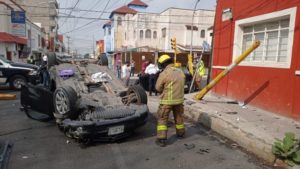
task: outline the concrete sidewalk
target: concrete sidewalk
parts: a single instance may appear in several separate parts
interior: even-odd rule
[[[185,115],[197,122],[198,122],[225,137],[235,142],[240,146],[253,153],[259,157],[271,163],[276,159],[272,153],[272,145],[276,138],[283,139],[285,132],[294,132],[299,138],[300,134],[300,121],[298,121],[272,113],[250,106],[243,106],[232,100],[215,96],[209,93],[204,98],[202,101],[196,101],[192,99],[194,94],[185,95]],[[158,97],[152,98],[158,101]],[[298,165],[293,168],[300,168]]]

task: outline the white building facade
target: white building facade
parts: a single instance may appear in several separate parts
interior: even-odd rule
[[[159,51],[170,52],[172,51],[170,43],[170,38],[176,38],[177,42],[177,49],[184,51],[189,51],[192,44],[193,51],[202,51],[204,43],[210,46],[212,38],[210,34],[212,31],[211,27],[213,26],[215,11],[211,10],[204,10],[200,9],[195,11],[189,9],[169,8],[160,13],[150,13],[140,12],[148,6],[135,4],[133,7],[132,2],[126,6],[119,8],[112,12],[110,19],[112,20],[110,29],[115,31],[111,33],[115,36],[113,40],[114,44],[114,51],[126,51],[130,50],[147,51]]]

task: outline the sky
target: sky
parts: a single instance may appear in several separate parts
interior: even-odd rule
[[[78,17],[91,18],[99,18],[108,19],[111,11],[129,3],[132,0],[58,0],[59,6],[59,16],[72,16],[70,17],[59,17],[58,21],[59,25],[59,34],[64,34],[64,41],[67,48],[67,40],[66,36],[70,36],[70,50],[76,49],[78,53],[84,54],[87,53],[92,53],[93,49],[93,45],[96,40],[103,39],[103,31],[102,27],[106,20],[83,19],[79,19]],[[170,7],[174,7],[188,9],[193,9],[197,0],[141,0],[149,5],[145,12],[150,12],[159,13]],[[214,10],[216,5],[216,0],[201,0],[198,4],[196,9],[210,9]],[[106,11],[104,12],[86,12],[91,10],[96,11]],[[86,26],[82,26],[88,24],[86,23],[91,23]],[[71,18],[75,16],[78,18]]]

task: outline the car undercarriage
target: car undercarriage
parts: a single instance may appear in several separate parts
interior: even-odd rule
[[[31,112],[36,111],[48,116],[43,121],[54,118],[60,130],[64,132],[67,137],[73,138],[79,142],[83,143],[87,143],[93,140],[109,140],[114,141],[129,136],[137,128],[145,124],[148,117],[147,96],[143,88],[138,85],[131,86],[127,89],[122,83],[107,66],[102,66],[83,61],[75,63],[64,63],[52,66],[48,71],[50,76],[49,81],[49,86],[27,84],[23,85],[21,92],[21,100],[22,110],[24,110],[28,117],[35,119]]]

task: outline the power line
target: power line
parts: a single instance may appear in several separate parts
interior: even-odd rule
[[[86,9],[74,8],[71,7],[67,8],[57,8],[60,10],[70,10],[74,12],[86,12],[101,13],[99,12],[104,13],[111,13],[112,11],[95,10]],[[186,17],[190,17],[193,15],[183,15],[177,14],[179,15],[174,14],[170,15],[166,14],[162,15],[159,13],[139,13],[142,14],[151,14],[161,16],[177,16]],[[43,8],[50,9],[47,7],[43,6],[27,5],[21,5],[19,6],[32,7]],[[199,17],[214,17],[214,15],[202,15],[200,16],[196,16]],[[198,9],[195,11],[202,10],[207,10],[205,9]],[[213,10],[208,10],[211,11],[215,11]]]
[[[94,8],[98,6],[98,4],[103,0],[97,0],[97,2],[93,5],[92,6],[92,7],[88,9],[89,10],[84,13],[85,14],[80,15],[80,17],[82,17],[86,15],[88,12],[89,14],[89,11],[94,9]],[[78,23],[78,19],[77,19],[75,24],[74,22],[74,27],[76,27]]]
[[[78,4],[80,0],[77,0],[77,1],[71,10],[68,15],[69,17],[71,15],[74,9],[74,7],[75,9]],[[63,27],[64,24],[68,18],[66,18],[60,27]]]
[[[170,24],[184,24],[188,25],[192,23],[190,22],[176,22],[172,21],[170,22],[156,21],[140,20],[137,21],[133,20],[123,19],[119,21],[126,22],[124,21],[131,23],[129,22],[136,23],[154,23],[161,24],[159,23]],[[104,18],[87,17],[81,17],[75,16],[71,15],[73,16],[56,16],[59,18],[75,18],[88,20],[92,20],[93,21],[81,26],[82,27],[86,26],[96,21],[111,21],[110,19]],[[44,15],[33,15],[29,17],[48,17],[50,16]],[[205,23],[200,23],[198,24],[205,25],[211,25],[213,24]],[[1,15],[5,15],[10,16],[10,14],[0,14]],[[81,28],[79,27],[74,29],[76,29],[76,30]],[[68,32],[67,32],[63,34],[70,33]]]
[[[137,13],[140,14],[144,14],[149,15],[149,14],[153,15],[164,16],[175,16],[188,17],[192,17],[192,15],[184,15],[176,14],[178,15],[174,14],[163,14],[163,15],[159,13]],[[74,11],[80,11],[78,12],[85,11],[96,13],[102,12],[105,13],[111,13],[112,11],[94,10],[80,9],[74,9]],[[214,17],[214,15],[202,15],[200,16],[196,16],[199,17]],[[195,11],[201,10],[202,9],[199,9]],[[71,9],[66,9],[69,10]],[[63,9],[62,7],[61,9]]]
[[[84,16],[88,13],[94,9],[96,9],[94,8],[98,6],[97,5],[103,0],[99,0],[94,4],[96,5],[94,5],[89,9],[86,11],[85,12],[85,13],[80,16]]]
[[[66,34],[71,32],[79,30],[88,25],[99,20],[100,19],[101,19],[102,14],[103,16],[103,12],[101,12],[100,16],[97,18],[95,18],[91,21],[85,24],[70,31],[68,31],[64,33],[61,34]],[[111,0],[108,0],[105,6],[103,11],[105,11],[110,1]]]

